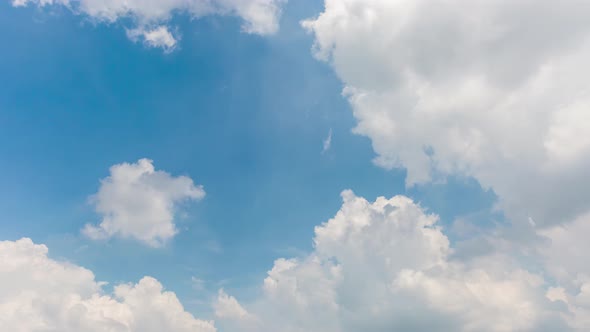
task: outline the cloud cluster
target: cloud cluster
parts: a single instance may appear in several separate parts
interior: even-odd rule
[[[548,0],[500,1],[356,0],[325,0],[325,9],[318,17],[303,22],[304,27],[315,35],[315,56],[330,63],[345,85],[344,93],[352,106],[357,125],[354,131],[370,138],[377,156],[375,163],[387,168],[406,167],[408,185],[438,180],[450,174],[475,177],[484,187],[491,187],[499,196],[500,206],[514,220],[527,221],[529,216],[541,227],[570,220],[589,210],[590,196],[586,194],[590,181],[587,171],[590,165],[590,88],[588,59],[590,55],[590,22],[585,15],[590,9],[590,3],[581,1],[565,1],[558,4]]]
[[[388,199],[380,197],[374,203],[356,196],[349,190],[342,193],[343,205],[335,217],[315,228],[314,251],[307,256],[295,259],[278,259],[263,282],[263,296],[248,306],[248,310],[261,319],[261,325],[248,329],[244,324],[238,330],[249,331],[316,332],[392,331],[563,331],[584,330],[590,328],[590,279],[580,283],[574,288],[556,287],[542,271],[532,272],[523,267],[523,263],[510,256],[497,253],[467,261],[454,259],[452,255],[454,249],[440,227],[436,215],[426,213],[422,208],[407,197],[399,196]],[[227,294],[221,293],[228,304]],[[242,307],[232,302],[231,307]]]
[[[400,311],[414,316],[417,310],[433,310],[436,329],[490,331],[586,330],[590,328],[588,292],[590,276],[585,237],[590,226],[590,197],[587,193],[590,182],[590,83],[587,79],[590,69],[586,62],[590,55],[590,23],[583,13],[590,11],[590,4],[577,1],[487,1],[325,0],[325,9],[320,15],[301,24],[315,36],[314,55],[330,64],[345,85],[343,93],[350,102],[357,124],[355,132],[370,138],[377,156],[374,162],[385,168],[402,167],[407,169],[407,186],[442,180],[449,175],[473,177],[484,187],[493,189],[499,198],[498,205],[512,222],[511,226],[495,228],[467,241],[468,247],[446,249],[460,254],[448,256],[435,269],[410,267],[388,276],[388,287],[367,296],[368,303],[396,311],[394,321],[373,328],[407,330],[404,322],[413,322],[419,318],[399,316]],[[328,264],[324,257],[335,257],[339,263],[342,250],[321,256],[320,234],[316,231],[316,253],[303,262],[279,260],[268,278],[280,271],[278,280],[297,280],[295,290],[301,283],[297,275],[313,266],[338,270],[328,285],[341,283],[344,264]],[[408,306],[388,307],[394,300],[382,300],[381,293],[391,297],[391,289],[410,296],[402,299]],[[415,257],[408,248],[391,249],[386,252],[403,252],[404,256],[391,259],[396,262],[409,257],[410,261],[434,257],[425,252]],[[331,306],[341,311],[343,298],[338,291],[330,293]],[[399,236],[384,231],[368,236],[374,240],[385,235],[395,244]],[[383,264],[362,265],[372,257],[360,258],[357,269],[376,269]],[[367,293],[362,287],[352,284],[354,296]],[[332,329],[344,331],[355,323],[346,322]],[[376,318],[371,310],[358,316]],[[464,255],[470,248],[477,248],[479,253]],[[417,330],[433,329],[427,326],[413,326]],[[357,243],[373,243],[353,237]],[[415,298],[427,299],[417,306]]]
[[[177,204],[186,200],[198,200],[206,196],[202,186],[195,186],[191,178],[184,176],[174,177],[163,171],[156,171],[151,160],[142,159],[132,164],[126,163],[114,165],[110,169],[110,176],[102,180],[98,193],[91,198],[96,210],[103,218],[98,226],[87,224],[81,232],[93,239],[104,239],[116,236],[136,239],[152,247],[159,247],[176,235],[177,231],[174,221]]]
[[[427,213],[409,198],[398,196],[388,199],[381,197],[372,203],[345,190],[341,208],[332,219],[315,228],[314,250],[304,257],[276,260],[263,283],[261,297],[245,306],[221,289],[212,305],[222,331],[291,332],[414,331],[566,331],[590,329],[590,279],[580,274],[576,280],[552,281],[545,271],[531,271],[517,258],[497,253],[466,260],[453,258],[454,248],[438,223],[438,216]],[[102,283],[96,281],[92,272],[79,266],[49,259],[46,246],[34,244],[29,238],[16,241],[0,241],[0,325],[14,331],[146,331],[197,331],[217,331],[212,322],[199,320],[184,310],[174,293],[166,292],[157,280],[145,276],[139,283],[118,285],[111,294],[104,294]],[[571,232],[554,229],[552,237],[566,241]],[[565,243],[556,241],[556,246],[566,250]]]
[[[24,332],[50,331],[71,332],[105,332],[159,332],[163,331],[178,332],[215,332],[214,323],[197,319],[191,314],[186,312],[174,293],[165,291],[158,281],[150,277],[145,277],[136,284],[123,284],[115,287],[113,294],[105,294],[102,289],[103,284],[95,280],[92,272],[84,268],[68,263],[56,261],[47,257],[48,249],[43,245],[37,245],[27,238],[16,241],[0,241],[0,325],[3,331]]]
[[[184,13],[192,17],[197,18],[209,15],[230,15],[240,17],[243,21],[242,28],[243,32],[263,35],[272,34],[278,30],[281,7],[286,0],[151,0],[147,1],[142,0],[27,0],[12,0],[12,5],[16,7],[31,5],[42,7],[57,5],[63,6],[96,22],[112,23],[124,19],[131,19],[136,26],[129,29],[127,34],[132,41],[142,41],[148,46],[162,48],[166,51],[172,51],[177,45],[180,36],[174,33],[169,24],[170,21],[175,14]]]

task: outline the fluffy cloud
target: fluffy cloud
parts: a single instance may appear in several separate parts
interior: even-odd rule
[[[37,245],[27,238],[16,241],[0,241],[0,325],[4,331],[25,332],[47,331],[76,332],[106,331],[115,332],[159,332],[163,331],[180,332],[215,332],[214,323],[195,319],[190,313],[186,312],[174,293],[165,291],[158,281],[150,277],[145,277],[136,284],[124,284],[115,287],[113,294],[105,294],[102,290],[103,283],[95,281],[93,273],[87,269],[68,263],[55,261],[47,257],[48,249],[43,245]]]
[[[134,238],[154,247],[160,246],[173,237],[177,232],[174,221],[174,217],[177,204],[186,200],[199,200],[205,196],[205,192],[201,186],[195,186],[192,180],[185,176],[174,177],[164,171],[156,171],[151,160],[141,159],[137,163],[131,164],[126,163],[115,165],[110,168],[110,176],[102,180],[98,193],[91,198],[97,212],[104,217],[98,226],[87,224],[81,232],[93,239],[104,239],[116,236],[127,238]]]
[[[128,31],[129,38],[135,41],[143,41],[149,47],[161,47],[167,51],[173,50],[179,38],[171,33],[168,24],[172,17],[178,13],[185,13],[196,18],[208,15],[230,15],[240,17],[243,21],[242,28],[243,32],[263,35],[272,34],[278,30],[281,7],[286,0],[151,0],[147,1],[143,0],[38,0],[12,0],[12,5],[16,7],[31,5],[42,7],[57,5],[65,6],[74,13],[83,15],[92,20],[98,22],[112,23],[122,19],[131,19],[136,26]]]
[[[587,191],[590,181],[587,170],[590,166],[590,90],[588,59],[590,55],[590,22],[585,15],[590,9],[590,3],[581,1],[521,1],[325,0],[325,10],[316,18],[302,24],[316,36],[315,53],[318,58],[328,61],[345,84],[344,94],[349,100],[358,123],[354,132],[369,137],[377,154],[376,163],[386,168],[404,167],[408,170],[407,185],[423,183],[452,174],[473,176],[485,187],[491,187],[498,194],[501,206],[513,220],[527,221],[530,216],[540,227],[570,220],[587,211],[590,203]]]
[[[467,261],[452,259],[453,248],[437,222],[439,217],[427,213],[407,197],[399,196],[388,199],[381,197],[372,203],[346,190],[342,195],[344,203],[335,217],[315,229],[314,251],[307,256],[296,259],[278,259],[263,283],[263,296],[248,307],[263,322],[251,331],[304,331],[309,332],[390,331],[564,331],[589,328],[588,284],[581,284],[579,288],[571,292],[545,281],[544,274],[527,271],[520,262],[511,257],[495,254]]]

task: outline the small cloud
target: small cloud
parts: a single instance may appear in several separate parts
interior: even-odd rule
[[[181,202],[191,200],[200,200],[206,195],[202,186],[196,186],[191,178],[184,176],[175,177],[166,172],[155,169],[151,160],[147,159],[142,159],[133,164],[126,163],[115,165],[110,168],[110,176],[102,180],[98,193],[91,197],[91,202],[95,206],[96,212],[102,216],[102,221],[97,225],[88,224],[82,229],[82,233],[93,240],[105,240],[115,236],[126,238],[133,238],[153,247],[159,247],[175,236],[178,232],[174,221],[177,214],[177,207]]]
[[[168,27],[164,25],[163,25],[152,28],[139,27],[134,29],[128,29],[127,34],[128,38],[135,42],[143,41],[144,45],[148,47],[157,48],[162,48],[166,53],[170,53],[176,49],[179,38],[174,36],[170,31]]]
[[[529,216],[528,219],[528,221],[531,227],[533,227],[533,228],[537,226],[536,223],[533,218]]]
[[[332,142],[332,138],[333,134],[332,128],[330,128],[328,135],[325,139],[324,138],[323,145],[322,154],[326,153],[331,147]]]

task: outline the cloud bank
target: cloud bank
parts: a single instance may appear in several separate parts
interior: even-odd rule
[[[134,41],[141,41],[147,46],[161,48],[168,52],[174,50],[180,37],[171,27],[170,22],[174,15],[182,13],[198,18],[209,15],[227,15],[236,16],[242,19],[242,30],[247,33],[266,35],[275,33],[278,29],[281,12],[281,7],[286,0],[151,0],[147,1],[141,0],[34,0],[12,0],[12,6],[19,7],[31,5],[43,8],[49,6],[64,6],[76,14],[82,15],[94,22],[103,23],[113,23],[121,20],[130,19],[134,26],[127,30],[128,37]]]
[[[91,199],[96,208],[96,212],[102,215],[102,221],[97,225],[87,224],[81,232],[92,239],[106,239],[116,236],[124,238],[133,238],[153,247],[160,247],[176,235],[178,231],[175,225],[174,219],[178,204],[187,200],[199,200],[206,196],[202,186],[195,186],[191,178],[184,176],[174,177],[163,171],[156,171],[150,159],[141,159],[136,163],[130,164],[126,163],[114,165],[110,169],[110,176],[102,180],[99,190]]]

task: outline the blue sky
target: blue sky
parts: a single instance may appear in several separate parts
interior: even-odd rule
[[[371,91],[398,96],[391,86],[377,87],[387,69],[373,71],[383,57],[373,54],[373,44],[351,51],[343,37],[334,37],[331,61],[315,58],[312,48],[326,26],[317,25],[307,32],[300,23],[332,8],[317,0],[281,2],[280,30],[270,35],[243,32],[241,15],[214,15],[192,20],[188,14],[175,15],[165,23],[174,26],[178,44],[171,52],[129,40],[124,31],[135,19],[123,17],[111,23],[90,20],[85,14],[76,15],[61,5],[15,8],[9,1],[0,2],[0,39],[7,41],[0,54],[0,175],[0,240],[13,241],[26,237],[48,246],[51,260],[66,261],[92,270],[97,280],[109,282],[111,286],[140,280],[144,276],[153,276],[177,296],[187,311],[202,319],[214,316],[211,304],[220,287],[257,311],[263,281],[276,258],[313,256],[314,228],[334,217],[343,204],[340,193],[347,188],[371,203],[380,196],[406,195],[428,213],[436,213],[452,246],[473,234],[459,230],[456,221],[466,219],[475,235],[487,234],[470,240],[490,243],[496,250],[525,250],[516,245],[497,245],[521,235],[521,215],[544,221],[553,218],[537,207],[545,203],[541,194],[532,202],[528,194],[513,193],[509,174],[543,174],[518,166],[503,157],[483,149],[477,155],[497,168],[485,168],[466,150],[457,158],[450,138],[438,131],[449,122],[422,123],[411,120],[404,124],[405,140],[398,141],[372,126],[370,108],[377,109],[382,99],[352,101],[342,92],[344,87],[357,87],[372,99]],[[162,248],[153,248],[133,239],[115,237],[96,242],[81,233],[82,226],[102,220],[88,197],[98,192],[112,165],[135,162],[141,158],[152,159],[155,167],[174,176],[186,176],[204,187],[207,194],[200,202],[185,201],[175,207],[175,220],[179,233]],[[418,174],[423,169],[409,148],[423,149],[432,148],[436,161],[428,167],[441,177],[406,186],[407,174]],[[464,123],[485,136],[493,131],[456,114],[446,120]],[[419,74],[435,72],[437,63],[418,57]],[[399,167],[385,167],[374,158],[399,159]],[[441,70],[428,86],[436,88],[447,73]],[[383,106],[388,113],[407,103],[402,100]],[[503,147],[504,141],[493,133],[488,139]],[[508,136],[515,128],[493,127]],[[329,149],[322,151],[327,135],[332,135]],[[396,53],[400,48],[384,50],[385,58]],[[534,193],[537,187],[527,182],[521,185]],[[203,288],[195,287],[194,277],[203,281]],[[432,90],[432,100],[444,100]],[[535,157],[516,149],[525,159]],[[463,77],[447,74],[458,83]],[[375,83],[366,83],[367,77],[375,77]],[[554,209],[566,209],[571,205],[562,204]],[[523,267],[537,260],[529,257]],[[522,146],[518,140],[507,145]],[[460,109],[461,99],[452,104]],[[402,82],[398,76],[390,82]]]

